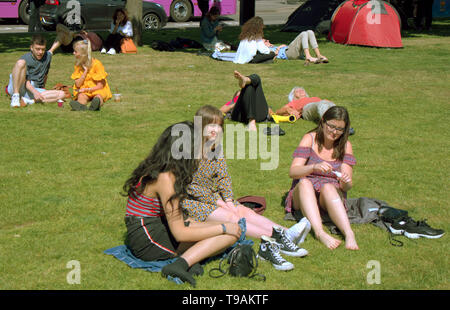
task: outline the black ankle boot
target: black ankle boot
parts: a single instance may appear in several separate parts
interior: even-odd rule
[[[77,101],[73,100],[70,103],[70,105],[73,111],[83,111],[87,110],[87,107],[84,105],[83,105]]]
[[[179,257],[175,262],[167,265],[162,268],[161,272],[164,277],[170,276],[179,278],[184,282],[188,282],[193,286],[195,287],[196,283],[196,281],[193,277],[188,271],[188,267],[189,267],[186,261],[181,257]]]
[[[89,110],[94,111],[99,111],[100,109],[100,99],[97,97],[95,97],[91,102],[91,104],[89,108]]]

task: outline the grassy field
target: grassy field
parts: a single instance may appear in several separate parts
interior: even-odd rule
[[[108,80],[113,91],[123,93],[122,103],[109,102],[99,113],[71,113],[68,103],[62,109],[53,104],[36,104],[23,109],[11,109],[7,96],[0,96],[0,289],[59,290],[164,289],[191,290],[190,285],[178,285],[162,278],[160,274],[133,269],[102,251],[123,244],[125,229],[124,220],[126,198],[120,195],[122,186],[131,172],[146,155],[163,129],[175,122],[192,119],[196,109],[206,104],[220,106],[231,98],[238,85],[232,75],[234,69],[246,74],[259,73],[270,106],[277,108],[287,103],[287,95],[294,85],[303,86],[310,95],[328,99],[348,109],[356,135],[350,137],[358,163],[354,171],[354,186],[348,197],[369,197],[381,199],[398,208],[407,210],[415,220],[426,218],[431,226],[449,231],[449,208],[450,134],[448,122],[450,115],[450,19],[434,23],[432,33],[403,33],[404,49],[381,49],[338,45],[319,38],[321,52],[330,59],[330,63],[304,67],[302,61],[277,61],[273,64],[255,65],[237,65],[197,55],[195,50],[159,52],[150,48],[151,40],[158,39],[168,42],[177,37],[200,40],[197,29],[165,30],[155,33],[147,33],[137,55],[93,55],[101,60],[109,74]],[[387,232],[369,224],[353,226],[360,248],[356,253],[341,247],[334,251],[328,250],[310,235],[303,246],[311,253],[305,258],[287,258],[296,265],[292,272],[277,272],[268,263],[260,262],[259,271],[267,276],[267,282],[227,277],[217,280],[205,275],[198,279],[196,289],[207,290],[251,289],[260,290],[348,290],[402,290],[449,289],[449,250],[448,235],[436,240],[399,238],[405,243],[403,247],[390,246]],[[291,184],[288,174],[293,152],[303,134],[313,127],[314,123],[300,121],[281,125],[287,134],[279,139],[279,161],[277,170],[260,170],[261,159],[228,159],[235,197],[254,195],[264,196],[269,204],[264,215],[287,227],[294,223],[285,221],[281,200]],[[14,62],[29,49],[29,36],[25,34],[1,34],[0,39],[0,81],[5,85]],[[73,55],[57,53],[53,59],[47,86],[61,83],[72,85]],[[277,26],[265,28],[266,37],[275,43],[289,43],[297,34],[280,32]],[[68,284],[67,277],[71,269],[66,266],[71,260],[78,260],[81,270],[80,284]],[[378,261],[380,268],[380,284],[370,284],[371,261]],[[228,27],[224,31],[224,39],[236,42],[239,28]],[[206,273],[219,263],[213,262],[205,267]],[[48,33],[49,47],[55,35]],[[260,241],[255,240],[255,251]]]

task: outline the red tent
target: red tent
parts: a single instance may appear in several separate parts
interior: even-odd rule
[[[384,1],[378,0],[349,0],[344,2],[339,6],[335,10],[331,20],[331,29],[328,38],[336,43],[354,45],[359,45],[379,47],[402,48],[401,33],[401,24],[399,15],[395,8],[390,4]]]

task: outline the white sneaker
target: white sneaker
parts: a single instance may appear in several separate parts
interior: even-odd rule
[[[11,107],[16,108],[20,107],[20,94],[16,93],[11,96]]]
[[[107,52],[105,48],[102,48],[101,50],[101,54],[105,54]]]
[[[26,103],[28,105],[34,104],[35,102],[35,100],[34,99],[30,99],[25,97],[22,97],[22,101]]]
[[[110,50],[106,53],[110,55],[115,55],[116,54],[116,50],[113,48],[109,49]]]

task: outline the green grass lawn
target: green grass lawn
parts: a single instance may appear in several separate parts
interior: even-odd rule
[[[319,38],[321,52],[330,59],[330,63],[304,67],[302,61],[277,61],[273,64],[239,65],[196,55],[196,51],[159,52],[150,48],[151,40],[158,39],[168,42],[178,36],[199,40],[197,29],[165,30],[155,33],[144,33],[144,44],[136,55],[93,55],[101,60],[109,74],[108,80],[112,90],[123,94],[122,103],[108,102],[99,113],[72,113],[67,102],[62,109],[53,104],[36,104],[23,109],[11,109],[6,95],[0,96],[0,289],[66,289],[70,290],[127,289],[193,289],[188,285],[179,285],[162,278],[160,274],[133,269],[102,251],[123,244],[125,229],[124,220],[126,198],[120,195],[123,184],[137,164],[145,157],[163,129],[175,122],[192,119],[196,110],[207,103],[219,107],[230,99],[238,85],[232,75],[235,69],[245,74],[258,73],[261,77],[269,105],[276,109],[287,103],[287,95],[293,86],[303,86],[310,95],[328,99],[348,109],[356,134],[350,138],[358,163],[354,170],[354,186],[348,197],[371,197],[386,201],[392,206],[407,210],[415,220],[426,218],[431,226],[449,231],[449,196],[450,104],[450,19],[434,23],[432,33],[403,33],[404,49],[382,49],[338,45]],[[332,252],[310,235],[303,246],[311,253],[304,259],[287,257],[296,267],[287,273],[274,270],[268,263],[261,262],[258,271],[266,275],[266,282],[228,277],[213,279],[206,274],[219,262],[208,263],[205,275],[198,279],[196,289],[206,290],[251,289],[260,290],[385,289],[449,289],[449,250],[448,235],[436,240],[399,238],[405,243],[403,247],[390,246],[387,232],[369,224],[353,226],[360,248],[357,252],[349,251],[343,246]],[[315,125],[305,121],[281,125],[287,134],[279,139],[279,164],[276,170],[260,170],[261,159],[228,159],[235,197],[259,194],[267,199],[268,207],[264,215],[288,227],[294,223],[285,221],[281,200],[291,184],[288,174],[293,152],[302,136]],[[0,80],[5,86],[14,62],[29,49],[29,36],[25,34],[1,34],[0,39]],[[72,55],[57,53],[53,59],[47,86],[61,82],[70,86],[74,60]],[[266,37],[275,43],[289,43],[297,34],[279,32],[280,27],[270,26],[265,29]],[[71,269],[65,266],[72,260],[80,261],[81,284],[68,284],[66,278]],[[369,284],[370,261],[378,261],[380,268],[380,284]],[[236,42],[239,28],[226,27],[223,39]],[[48,33],[49,47],[55,35]],[[260,241],[255,240],[255,251]]]

